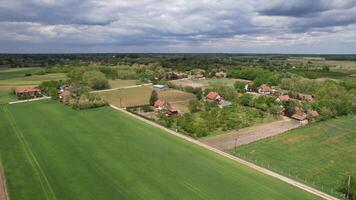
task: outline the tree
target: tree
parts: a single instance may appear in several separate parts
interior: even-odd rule
[[[89,72],[85,72],[82,77],[84,83],[85,83],[90,87],[94,89],[104,89],[109,88],[109,86],[108,81],[103,73],[99,71],[87,71]]]
[[[153,106],[154,104],[158,99],[158,95],[156,91],[154,89],[151,94],[150,101],[149,99],[149,104]]]
[[[57,100],[58,98],[58,89],[54,87],[49,88],[49,92],[48,90],[49,95],[53,100]]]
[[[190,100],[188,104],[188,108],[191,113],[193,113],[197,112],[201,110],[202,106],[201,102],[195,99],[191,100]]]

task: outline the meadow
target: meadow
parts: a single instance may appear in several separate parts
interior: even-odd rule
[[[225,158],[154,127],[109,107],[79,111],[74,110],[51,100],[20,104],[0,107],[0,148],[1,162],[4,167],[10,199],[14,200],[33,199],[39,200],[44,199],[146,199],[261,199],[267,200],[278,199],[300,200],[319,199],[311,194]]]
[[[220,79],[214,78],[210,78],[212,79],[196,80],[195,81],[195,82],[204,84],[212,86],[217,85],[221,85],[225,86],[234,87],[234,85],[236,81],[247,83],[252,82],[250,81],[241,79],[227,78],[218,78]]]
[[[268,165],[278,172],[283,172],[299,179],[316,185],[327,192],[336,191],[339,187],[344,179],[349,175],[356,176],[356,126],[356,116],[348,116],[327,121],[309,125],[269,139],[263,140],[244,146],[237,148],[237,153],[244,158],[252,159],[263,165]]]

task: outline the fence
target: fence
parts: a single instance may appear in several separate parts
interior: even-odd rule
[[[296,173],[295,172],[285,171],[273,166],[267,161],[260,161],[258,160],[239,153],[234,150],[228,152],[240,158],[260,166],[275,172],[284,176],[288,177],[304,184],[312,187],[326,193],[338,198],[343,199],[345,199],[343,194],[337,191],[333,188],[326,186],[321,183],[318,183],[317,181],[309,179],[302,177]]]

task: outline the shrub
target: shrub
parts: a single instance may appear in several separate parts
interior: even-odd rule
[[[103,73],[99,71],[89,71],[84,73],[82,78],[84,83],[85,83],[90,87],[97,90],[109,88],[109,84],[108,81]]]

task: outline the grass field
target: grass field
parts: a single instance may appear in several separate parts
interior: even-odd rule
[[[33,85],[38,85],[44,81],[53,80],[63,80],[67,79],[66,75],[63,73],[50,73],[52,74],[39,75],[25,76],[13,78],[5,79],[0,80],[0,86],[14,86]]]
[[[348,175],[356,175],[356,116],[348,116],[319,123],[293,130],[288,133],[277,136],[270,139],[263,140],[237,149],[238,153],[251,159],[256,160],[260,163],[269,163],[276,170],[290,173],[294,176],[298,175],[301,180],[306,179],[310,182],[314,181],[317,185],[321,186],[330,193],[331,189],[335,192],[340,182]]]
[[[39,71],[41,69],[39,68],[5,68],[0,70],[0,80],[16,78],[20,78],[25,76],[25,74],[33,74]]]
[[[2,103],[6,103],[8,102],[17,100],[17,98],[13,95],[10,94],[10,91],[1,91],[0,89],[0,104]]]
[[[278,180],[257,172],[240,164],[192,144],[108,107],[82,111],[76,111],[50,100],[1,107],[0,116],[0,148],[1,158],[7,179],[9,193],[12,200],[34,199],[32,200],[50,199],[82,200],[93,199],[237,199],[241,200],[248,199],[286,199],[290,200],[319,199],[314,196]]]
[[[144,87],[139,87],[127,89],[118,90],[103,92],[98,93],[103,96],[112,104],[119,107],[126,107],[131,106],[144,105],[149,104],[149,99],[151,95],[153,88],[152,86],[142,86]],[[158,92],[159,98],[169,102],[174,106],[184,112],[187,111],[188,101],[196,97],[192,94],[188,93],[177,90],[169,89],[171,90],[161,91]]]

